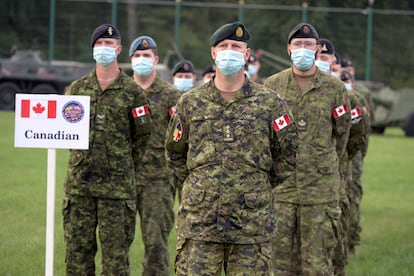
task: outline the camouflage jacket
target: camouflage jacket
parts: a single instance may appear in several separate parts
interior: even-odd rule
[[[179,237],[213,242],[236,243],[256,243],[269,242],[272,226],[271,220],[272,200],[272,187],[277,180],[277,173],[273,171],[276,163],[296,154],[296,129],[286,105],[275,92],[259,84],[246,79],[245,84],[229,103],[224,100],[212,81],[191,90],[183,95],[178,102],[176,112],[169,124],[166,140],[167,157],[170,166],[175,167],[186,166],[188,173],[183,184],[181,204],[178,211],[177,224],[177,233]]]
[[[291,67],[270,77],[265,81],[265,85],[276,91],[286,100],[296,122],[298,131],[298,150],[296,158],[296,168],[293,170],[288,167],[283,169],[285,179],[282,184],[275,187],[274,192],[278,201],[302,204],[317,204],[338,201],[340,180],[339,169],[339,160],[345,151],[348,140],[351,123],[350,109],[350,103],[345,87],[341,81],[318,69],[309,87],[304,92],[299,88]]]
[[[351,161],[356,152],[362,149],[365,145],[367,141],[367,119],[368,115],[364,109],[366,103],[362,95],[358,95],[355,91],[347,91],[350,100],[351,108],[350,106],[351,118],[351,125],[348,143],[347,148],[340,161],[340,168],[342,183],[341,181],[340,194],[340,199],[342,200],[347,199],[346,190],[346,186],[352,178],[352,168]]]
[[[83,95],[90,96],[90,119],[89,150],[71,150],[68,165],[67,175],[65,183],[65,193],[71,194],[117,199],[131,199],[136,197],[135,174],[145,152],[145,145],[151,132],[152,125],[151,118],[148,112],[134,113],[137,108],[142,111],[144,106],[148,107],[148,102],[142,89],[128,76],[122,72],[121,76],[111,84],[105,91],[101,91],[94,70],[69,86],[66,92],[67,95]]]
[[[158,77],[156,77],[152,85],[144,91],[150,104],[150,108],[153,126],[153,130],[147,145],[147,149],[137,172],[138,185],[143,185],[147,184],[149,179],[167,179],[171,174],[171,170],[167,169],[165,155],[165,134],[170,118],[170,117],[181,94],[173,85],[162,80]]]

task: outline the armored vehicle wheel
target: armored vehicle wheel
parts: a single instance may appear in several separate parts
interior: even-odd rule
[[[13,110],[15,105],[15,94],[20,91],[19,86],[12,82],[5,82],[0,84],[0,109],[7,110]]]
[[[414,111],[411,111],[407,116],[405,120],[404,127],[404,129],[403,127],[406,136],[410,137],[414,137]]]
[[[33,94],[56,94],[57,92],[55,88],[52,85],[48,84],[39,84],[35,86],[32,91]]]

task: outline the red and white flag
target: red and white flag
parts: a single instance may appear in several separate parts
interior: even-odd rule
[[[132,114],[134,118],[140,117],[146,115],[150,114],[148,105],[142,105],[144,106],[137,107],[132,109]]]
[[[174,106],[172,107],[170,107],[168,113],[169,111],[169,115],[171,118],[176,111],[176,107]]]
[[[24,99],[22,100],[21,101],[21,118],[33,118],[52,119],[56,119],[56,101],[54,100],[34,100]]]
[[[288,114],[285,114],[273,121],[273,129],[277,132],[288,126],[292,122],[291,119]]]
[[[358,118],[362,116],[362,112],[360,108],[355,108],[351,110],[351,119],[353,120]]]
[[[336,119],[344,115],[348,110],[348,109],[347,105],[342,105],[340,106],[339,106],[332,110],[333,117]]]

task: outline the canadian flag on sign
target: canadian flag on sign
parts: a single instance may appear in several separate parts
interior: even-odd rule
[[[332,113],[334,118],[336,119],[340,117],[345,114],[348,110],[348,109],[347,105],[343,105],[339,106],[334,109],[333,109]]]
[[[33,100],[23,99],[25,100],[21,100],[21,117],[24,118],[33,118],[52,119],[56,119],[56,101],[54,100]]]
[[[149,109],[148,105],[142,105],[144,106],[137,107],[132,109],[132,114],[134,118],[140,117],[145,115],[149,114]]]
[[[273,121],[273,128],[276,132],[281,130],[290,124],[291,124],[291,120],[288,114],[285,114]]]
[[[351,119],[353,120],[358,118],[362,116],[362,112],[360,108],[355,108],[351,110]]]

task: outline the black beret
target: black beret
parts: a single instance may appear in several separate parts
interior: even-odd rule
[[[344,68],[341,72],[340,79],[343,81],[349,80],[353,80],[353,74],[349,71],[345,69]]]
[[[354,65],[352,63],[351,60],[347,59],[343,59],[341,63],[341,66],[344,67],[350,67]]]
[[[216,65],[212,64],[214,65],[209,65],[205,67],[203,71],[202,76],[206,75],[208,73],[215,73],[216,71]]]
[[[324,38],[320,38],[319,41],[320,46],[321,44],[322,49],[321,53],[324,54],[335,55],[335,49],[333,43],[328,39]]]
[[[238,22],[233,22],[235,23],[229,23],[222,26],[214,32],[210,39],[210,45],[213,47],[217,45],[220,42],[226,39],[227,39],[246,42],[250,39],[250,35],[246,28],[242,23]]]
[[[295,38],[314,38],[318,40],[319,40],[319,36],[316,30],[311,24],[305,23],[300,23],[292,29],[293,30],[289,33],[288,40],[288,45],[292,39]]]
[[[194,66],[191,61],[187,60],[183,60],[179,62],[174,66],[174,67],[172,71],[172,76],[173,76],[177,73],[191,73],[195,74],[195,70]]]
[[[135,52],[137,50],[157,49],[157,45],[153,38],[152,38],[148,36],[141,36],[137,38],[131,43],[131,45],[129,51],[129,56],[132,56]]]
[[[336,58],[336,64],[338,64],[342,66],[342,59],[339,53],[337,52],[339,51],[335,51],[335,54],[334,54]]]
[[[91,36],[90,43],[91,43],[91,47],[93,47],[97,39],[102,38],[108,38],[119,39],[121,38],[120,33],[117,28],[110,24],[102,24],[95,29]]]

